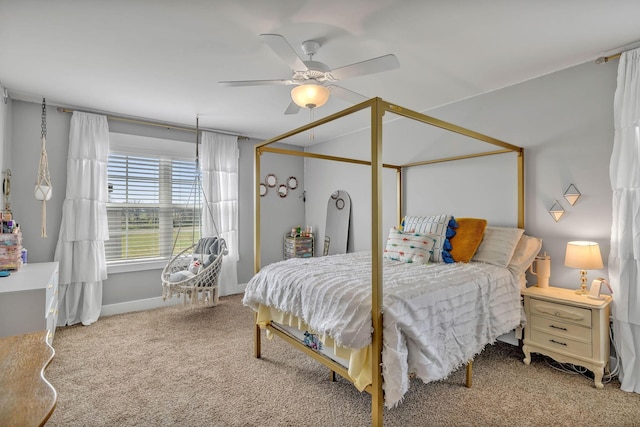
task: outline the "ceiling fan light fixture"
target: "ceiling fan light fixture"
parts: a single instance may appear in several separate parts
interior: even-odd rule
[[[323,106],[328,101],[330,93],[329,89],[323,86],[313,83],[299,85],[293,88],[291,92],[291,96],[294,103],[303,108],[311,109]]]

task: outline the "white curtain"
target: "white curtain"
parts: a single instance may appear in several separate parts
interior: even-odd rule
[[[237,266],[238,256],[238,161],[239,155],[237,137],[209,132],[202,132],[202,148],[200,160],[202,173],[202,183],[203,191],[207,204],[204,204],[202,214],[203,236],[220,236],[227,242],[228,255],[224,257],[219,282],[219,295],[227,295],[238,292]]]
[[[102,282],[107,276],[104,241],[108,239],[108,230],[106,204],[108,200],[107,167],[109,145],[108,124],[105,116],[78,112],[74,112],[71,119],[68,150],[66,197],[63,204],[63,215],[54,260],[59,262],[59,307],[58,326],[77,324],[89,325],[99,318],[102,302]]]
[[[620,359],[620,372],[621,390],[640,393],[640,202],[640,48],[622,54],[619,62],[617,84],[614,101],[614,124],[615,128],[614,145],[610,165],[610,175],[613,193],[613,215],[611,239],[611,249],[608,266],[613,295],[614,340]]]

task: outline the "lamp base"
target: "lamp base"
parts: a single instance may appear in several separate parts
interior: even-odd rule
[[[581,270],[580,288],[575,291],[576,294],[581,295],[586,295],[590,292],[587,289],[587,279],[586,272],[585,270]]]

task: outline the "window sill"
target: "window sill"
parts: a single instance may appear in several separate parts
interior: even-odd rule
[[[132,272],[151,270],[162,270],[167,264],[170,260],[160,259],[154,259],[150,260],[132,261],[113,262],[107,264],[107,274],[114,274]]]

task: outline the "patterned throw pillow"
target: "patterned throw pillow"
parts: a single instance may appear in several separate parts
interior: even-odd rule
[[[384,252],[384,258],[409,263],[416,263],[425,264],[429,262],[437,236],[430,234],[426,234],[411,232],[404,232],[391,227],[388,238],[386,248]]]
[[[434,216],[421,217],[415,216],[405,216],[403,223],[403,228],[407,230],[412,230],[418,233],[432,233],[438,237],[434,246],[431,261],[436,262],[442,262],[451,263],[455,262],[449,252],[452,248],[449,239],[455,235],[455,228],[458,225],[452,215],[438,215]]]

